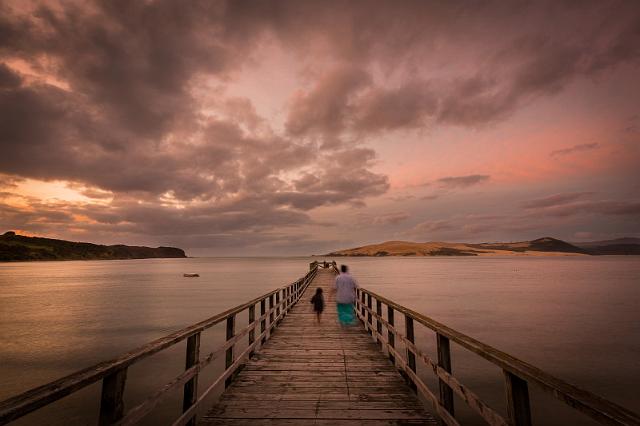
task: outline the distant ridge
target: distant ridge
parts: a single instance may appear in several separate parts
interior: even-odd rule
[[[54,260],[107,260],[130,259],[159,258],[185,258],[186,254],[182,249],[171,247],[163,247],[153,248],[141,246],[111,245],[100,245],[82,242],[76,242],[54,239],[22,236],[10,231],[0,235],[0,261]]]
[[[599,255],[640,255],[640,238],[625,237],[611,240],[574,243],[571,243],[586,250],[592,254]]]
[[[427,242],[422,243],[403,241],[391,241],[335,251],[323,256],[485,256],[508,255],[549,256],[572,255],[632,254],[640,254],[640,244],[623,244],[624,250],[615,250],[615,244],[607,246],[581,246],[551,237],[543,237],[531,241],[486,243],[475,244],[467,243]],[[627,243],[633,239],[624,239]],[[605,250],[601,247],[610,247]]]

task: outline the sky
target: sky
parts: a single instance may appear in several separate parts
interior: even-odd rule
[[[308,255],[389,240],[471,242],[518,241],[550,236],[570,241],[588,241],[640,235],[640,4],[636,1],[550,1],[546,2],[464,1],[240,1],[44,1],[6,0],[0,3],[0,231],[100,243],[182,247],[191,255]]]

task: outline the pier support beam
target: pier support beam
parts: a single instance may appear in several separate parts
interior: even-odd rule
[[[188,338],[187,343],[185,366],[185,370],[187,370],[195,365],[199,362],[200,342],[201,333],[198,333]],[[198,380],[198,374],[185,383],[183,393],[183,413],[187,411],[197,400]],[[195,416],[188,421],[187,426],[193,426],[196,424]]]
[[[452,368],[450,346],[450,342],[448,338],[438,333],[437,336],[437,345],[438,365],[450,374],[452,372]],[[453,416],[454,414],[454,407],[453,390],[441,379],[439,379],[439,403]]]
[[[234,337],[235,333],[235,315],[231,315],[227,320],[226,327],[226,339],[227,341]],[[234,347],[233,345],[226,350],[225,363],[225,369],[227,369],[233,365],[234,361]],[[225,381],[225,388],[227,388],[231,383],[233,379],[233,373]]]
[[[508,418],[513,426],[529,426],[532,424],[528,388],[527,382],[521,379],[508,371],[504,370],[506,395],[507,399],[507,408]]]
[[[113,373],[103,378],[101,401],[99,419],[99,425],[102,426],[110,425],[123,418],[124,410],[124,391],[128,369],[124,368]]]

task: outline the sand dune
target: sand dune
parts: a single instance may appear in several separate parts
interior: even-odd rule
[[[576,256],[589,255],[582,249],[557,239],[546,237],[534,240],[509,243],[486,243],[476,244],[440,242],[426,242],[422,243],[405,241],[391,241],[336,251],[326,254],[326,256],[490,256],[505,255],[528,256]]]

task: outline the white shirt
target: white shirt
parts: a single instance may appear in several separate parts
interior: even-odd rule
[[[337,291],[336,296],[336,302],[341,304],[354,303],[356,295],[355,294],[355,290],[358,286],[354,278],[348,273],[340,273],[336,278],[336,287]]]

